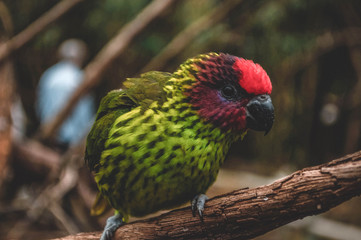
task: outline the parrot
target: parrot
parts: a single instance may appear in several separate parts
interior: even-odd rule
[[[174,73],[152,71],[142,74],[137,78],[129,78],[124,81],[122,89],[110,91],[101,101],[96,115],[96,119],[87,137],[85,156],[85,162],[92,172],[99,191],[92,210],[96,212],[103,212],[105,202],[115,210],[114,215],[108,218],[101,238],[103,240],[111,239],[118,228],[129,220],[129,216],[140,217],[164,209],[171,209],[190,201],[193,216],[199,215],[202,221],[205,203],[208,198],[205,194],[207,190],[214,182],[232,144],[246,135],[248,129],[267,133],[271,130],[274,120],[274,107],[271,100],[272,84],[266,71],[258,64],[246,59],[228,54],[212,52],[198,55],[183,62]]]

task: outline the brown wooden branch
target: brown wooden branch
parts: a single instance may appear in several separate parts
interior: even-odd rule
[[[73,108],[78,100],[91,89],[95,87],[101,80],[102,76],[112,63],[126,48],[130,44],[132,39],[138,34],[154,19],[158,16],[166,9],[172,5],[176,0],[154,0],[138,14],[134,20],[126,24],[112,40],[105,46],[103,48],[98,54],[93,61],[86,66],[85,71],[85,79],[68,101],[66,105],[51,122],[41,127],[40,132],[40,138],[47,139],[52,137],[66,118]]]
[[[12,126],[11,113],[11,109],[14,99],[15,91],[14,80],[13,63],[10,61],[6,61],[4,64],[0,65],[0,189],[3,189],[2,185],[4,181],[7,176],[9,157],[11,152],[11,147],[12,136],[11,132]]]
[[[197,217],[193,217],[189,207],[175,210],[154,218],[138,221],[125,225],[117,230],[115,239],[166,239],[170,238],[183,239],[248,239],[258,236],[295,220],[325,212],[332,208],[353,197],[361,194],[361,150],[328,163],[303,169],[270,184],[252,189],[242,189],[210,199],[206,203],[203,222]],[[83,233],[58,239],[66,240],[73,239],[99,239],[101,232],[96,233]]]
[[[9,60],[0,65],[0,150],[0,195],[2,195],[3,185],[5,180],[8,176],[9,162],[9,158],[12,149],[11,142],[13,138],[12,129],[12,118],[11,114],[13,103],[15,99],[16,94],[14,76],[13,62]],[[3,26],[7,35],[9,35],[11,30],[13,26],[12,20],[9,12],[5,4],[2,1],[0,4],[0,19]],[[6,40],[6,35],[2,37]]]
[[[10,55],[14,52],[18,50],[31,40],[48,26],[62,16],[72,8],[76,5],[85,0],[65,0],[61,1],[48,11],[31,24],[24,30],[0,46],[0,62],[1,62]]]
[[[26,169],[26,171],[41,177],[49,177],[54,178],[58,177],[59,172],[61,167],[61,155],[49,148],[36,141],[32,140],[19,140],[15,139],[12,143],[13,150],[12,155],[15,162],[15,166],[21,166],[22,169]]]

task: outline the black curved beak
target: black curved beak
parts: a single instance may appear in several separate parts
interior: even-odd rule
[[[265,135],[271,130],[274,120],[274,107],[272,103],[271,98],[269,95],[265,94],[264,95],[260,95],[256,96],[250,100],[246,107],[247,111],[246,112],[246,127],[257,131],[264,131]]]

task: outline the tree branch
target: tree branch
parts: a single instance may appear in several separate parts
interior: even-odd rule
[[[229,13],[233,9],[243,1],[241,0],[231,0],[222,2],[217,6],[209,12],[199,18],[188,26],[175,37],[172,40],[167,46],[163,48],[161,52],[150,61],[146,66],[142,68],[141,73],[156,69],[160,69],[162,67],[172,58],[178,54],[191,43],[191,41],[197,37],[200,33],[209,28],[213,26],[218,22],[225,18]]]
[[[275,69],[282,71],[277,71],[281,78],[288,79],[292,76],[298,71],[310,65],[322,55],[337,47],[346,45],[348,47],[352,47],[359,46],[361,41],[361,28],[357,27],[350,27],[337,31],[332,32],[330,31],[324,33],[315,38],[315,44],[305,51],[300,52],[290,56],[286,58],[278,65],[277,64]],[[352,39],[348,38],[351,35],[355,36]]]
[[[12,145],[11,147],[12,136],[11,132],[12,126],[11,113],[11,109],[15,93],[13,64],[10,60],[3,63],[5,64],[0,65],[0,190],[7,175],[8,169],[9,158],[11,151]]]
[[[175,210],[154,218],[134,222],[123,226],[117,230],[115,239],[147,239],[170,238],[193,239],[249,239],[260,235],[293,221],[309,216],[322,213],[361,193],[361,150],[328,163],[303,169],[267,185],[251,189],[242,189],[208,200],[204,212],[204,219],[202,223],[198,217],[193,217],[189,207]],[[63,240],[74,239],[96,239],[100,237],[100,233],[81,233],[77,235],[59,238]]]
[[[16,93],[15,92],[15,86],[14,75],[13,62],[9,60],[0,65],[0,150],[0,189],[3,189],[3,185],[5,180],[8,176],[9,162],[9,158],[12,149],[11,142],[13,138],[12,133],[12,128],[13,126],[11,112]],[[13,26],[11,17],[8,10],[6,6],[3,2],[0,2],[0,19],[3,26],[7,35],[8,35]],[[0,195],[2,194],[2,190],[0,190]],[[3,36],[4,40],[7,38]],[[0,44],[4,44],[1,41]]]
[[[66,118],[73,108],[78,100],[91,89],[97,85],[100,81],[102,76],[111,64],[126,48],[134,37],[138,34],[155,18],[159,15],[173,3],[175,3],[175,0],[154,0],[138,14],[134,20],[126,24],[119,32],[98,54],[93,61],[86,66],[85,71],[85,79],[68,101],[66,105],[57,115],[52,121],[45,125],[40,130],[40,138],[47,139],[54,135],[62,123]]]
[[[6,42],[0,45],[0,62],[1,62],[10,55],[14,52],[18,50],[22,47],[39,33],[45,29],[49,25],[54,22],[63,15],[76,5],[85,0],[63,0],[56,5],[31,24],[24,30]]]
[[[30,172],[35,175],[44,177],[48,176],[54,178],[58,177],[61,166],[61,155],[49,148],[36,141],[30,139],[26,140],[20,140],[14,139],[12,143],[12,149],[13,147],[12,155],[14,159],[15,163],[15,167],[20,166],[28,172]]]
[[[45,187],[26,209],[26,217],[18,220],[9,230],[6,234],[6,239],[23,239],[29,229],[31,228],[32,224],[38,220],[46,210],[50,211],[53,215],[69,233],[77,233],[79,229],[76,223],[66,212],[61,205],[62,200],[80,181],[78,171],[83,164],[82,154],[84,151],[84,146],[80,145],[71,148],[61,156],[39,143],[31,140],[22,143],[18,142],[14,142],[14,154],[18,159],[18,163],[24,168],[33,173],[43,174],[40,169],[48,173],[47,182]]]

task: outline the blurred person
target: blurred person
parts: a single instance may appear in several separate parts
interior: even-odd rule
[[[69,39],[62,43],[59,48],[58,53],[60,61],[56,64],[45,71],[41,77],[38,85],[37,94],[36,110],[41,124],[51,121],[63,108],[73,93],[83,81],[83,70],[81,69],[87,54],[87,47],[83,41],[75,39]],[[90,95],[86,95],[80,99],[69,116],[63,123],[59,129],[56,138],[56,142],[60,148],[64,150],[77,143],[85,137],[91,126],[94,119],[95,109],[94,98]]]

